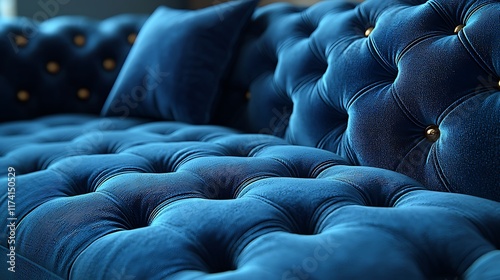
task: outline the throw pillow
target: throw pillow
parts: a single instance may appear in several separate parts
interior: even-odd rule
[[[217,99],[220,81],[228,65],[240,34],[256,8],[258,0],[240,0],[227,2],[199,10],[178,10],[165,7],[158,8],[147,21],[141,30],[124,64],[102,111],[102,116],[143,117],[200,124],[209,122]]]

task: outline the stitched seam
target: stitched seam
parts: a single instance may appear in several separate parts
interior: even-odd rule
[[[332,180],[336,181],[341,182],[349,185],[355,189],[359,195],[364,204],[361,206],[364,206],[373,205],[373,204],[369,196],[367,196],[362,187],[348,179],[344,178],[336,178]]]
[[[416,143],[415,144],[412,148],[408,150],[408,151],[401,159],[401,160],[397,165],[395,169],[395,171],[400,172],[402,173],[400,169],[406,158],[408,158],[412,152],[418,149],[422,145],[424,145],[427,140],[426,139],[422,139]],[[424,146],[425,147],[421,150],[425,150],[426,147]],[[428,159],[428,156],[427,157]]]
[[[344,142],[346,143],[345,151],[349,161],[349,164],[359,166],[361,165],[359,160],[357,156],[352,147],[352,143],[348,141]],[[339,152],[340,144],[336,152],[337,154],[341,154]],[[343,135],[347,135],[346,133]],[[343,136],[346,137],[347,139],[347,136]]]
[[[262,175],[256,175],[258,176],[253,176],[246,179],[241,182],[234,190],[232,195],[234,199],[242,198],[245,197],[245,196],[246,195],[241,193],[250,185],[258,181],[270,178],[274,178],[272,176]]]
[[[314,232],[316,234],[321,233],[323,232],[326,225],[324,225],[325,221],[334,213],[338,210],[344,207],[356,205],[351,203],[353,202],[346,198],[344,198],[341,200],[337,197],[333,197],[328,199],[319,205],[319,206],[314,212],[312,216],[313,217],[313,221],[316,225]],[[331,210],[331,212],[325,215],[324,219],[321,220],[323,221],[319,221],[320,217],[330,208],[337,203],[338,206]],[[350,204],[346,204],[342,205],[343,202],[348,203]]]
[[[323,83],[319,83],[319,85],[316,85],[315,88],[318,94],[317,94],[323,103],[334,109],[336,109],[337,106],[332,103],[328,100],[326,91],[325,87]],[[319,78],[318,81],[322,79],[323,77],[323,76]],[[321,84],[321,89],[323,90],[320,90],[320,86]],[[339,112],[341,111],[335,110]]]
[[[479,66],[488,73],[488,74],[492,76],[496,76],[496,74],[494,70],[488,66],[487,62],[486,62],[474,48],[472,44],[468,38],[466,32],[465,34],[465,30],[462,30],[464,31],[460,33],[458,37],[460,42],[467,52],[473,59],[476,63]]]
[[[200,193],[196,192],[187,192],[189,193],[184,193],[172,196],[169,197],[156,206],[151,212],[147,220],[148,227],[149,226],[150,226],[155,218],[167,207],[178,201],[184,200],[187,199],[204,199],[204,197],[200,197]]]
[[[409,107],[406,106],[396,93],[397,91],[396,87],[392,86],[390,91],[393,98],[396,102],[397,105],[408,119],[409,120],[414,124],[422,128],[423,128],[427,127],[414,116],[412,114],[409,108]]]
[[[335,131],[330,129],[318,142],[316,145],[317,148],[323,149],[326,143],[328,143],[331,137],[334,132]]]
[[[451,26],[452,26],[456,23],[455,22],[446,12],[446,11],[439,3],[432,0],[431,0],[427,2],[435,12],[445,21]]]
[[[388,85],[392,84],[392,82],[386,81],[382,81],[378,82],[368,85],[356,93],[348,102],[346,106],[347,109],[349,109],[356,101],[367,93],[375,89],[380,86],[383,88],[384,87]]]
[[[316,82],[322,78],[322,75],[319,75],[315,72],[307,74],[303,76],[302,77],[302,81],[294,88],[296,89],[292,89],[292,95],[298,92],[299,92],[305,87],[312,84],[314,82],[315,86],[314,84],[313,89],[317,87]]]
[[[453,191],[449,182],[442,168],[438,158],[439,154],[438,153],[438,149],[434,146],[432,147],[431,148],[431,153],[433,153],[434,157],[434,159],[433,164],[437,174],[444,187],[445,187],[448,192],[456,192],[454,191]]]
[[[286,89],[284,90],[280,88],[276,80],[275,73],[277,72],[273,72],[271,85],[274,89],[279,97],[285,102],[286,102],[288,106],[291,103],[293,106],[293,102],[287,92]]]
[[[396,58],[396,65],[400,63],[403,57],[412,49],[421,43],[427,40],[432,38],[437,37],[443,36],[443,34],[435,31],[428,34],[418,38],[409,43],[401,52]]]
[[[284,208],[283,208],[279,205],[261,196],[253,194],[246,196],[248,198],[253,198],[258,200],[272,207],[282,214],[288,221],[292,227],[292,231],[295,230],[295,232],[300,232],[299,227],[295,220],[293,217],[287,214]]]
[[[287,170],[293,178],[300,178],[298,170],[294,167],[296,166],[290,164],[284,160],[278,158],[272,157],[271,159],[277,162],[286,168]],[[282,177],[287,177],[285,176],[279,176]]]
[[[480,10],[484,8],[486,6],[495,3],[492,1],[488,1],[486,2],[481,4],[475,7],[465,16],[465,20],[463,21],[465,22],[469,21],[472,16]]]
[[[339,163],[333,160],[328,160],[318,165],[310,172],[309,177],[312,178],[317,179],[318,176],[325,170],[335,166],[338,165],[342,164],[343,163]]]
[[[103,196],[110,200],[121,213],[124,218],[128,224],[127,226],[131,226],[134,224],[128,219],[129,215],[125,214],[128,212],[123,210],[126,210],[122,208],[118,198],[113,194],[108,191],[98,191],[100,192],[95,192],[95,194],[98,194]]]
[[[474,90],[473,92],[469,94],[464,96],[456,101],[446,108],[443,112],[438,118],[438,124],[442,123],[447,116],[460,107],[465,103],[472,100],[473,98],[481,96],[490,93],[491,89],[489,89],[485,88],[485,89],[478,91],[479,90]]]
[[[368,49],[370,52],[372,56],[384,69],[385,70],[390,73],[397,73],[398,71],[397,67],[393,67],[390,63],[383,58],[372,37],[369,37],[367,41],[368,43]]]

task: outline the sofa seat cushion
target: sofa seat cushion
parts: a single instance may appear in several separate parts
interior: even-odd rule
[[[241,134],[237,131],[217,126],[195,126],[172,122],[150,122],[138,119],[97,118],[88,116],[66,115],[39,119],[34,121],[0,124],[0,159],[1,181],[7,182],[7,171],[15,172],[15,196],[10,198],[4,190],[1,195],[0,203],[5,206],[11,198],[17,203],[12,216],[16,218],[15,245],[19,274],[26,279],[220,279],[387,279],[409,278],[420,279],[478,274],[481,267],[492,267],[500,245],[500,203],[464,195],[429,191],[408,177],[382,169],[349,166],[345,160],[331,152],[314,148],[293,146],[274,136]],[[7,242],[10,231],[5,226],[1,233],[0,252],[8,254]],[[9,213],[0,210],[0,220],[7,221]],[[497,268],[489,272],[500,275]]]

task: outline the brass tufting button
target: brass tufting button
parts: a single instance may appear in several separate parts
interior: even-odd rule
[[[108,58],[104,60],[102,65],[105,70],[110,71],[114,70],[116,67],[116,63],[114,59]]]
[[[462,24],[461,24],[457,26],[456,26],[454,30],[454,33],[457,34],[466,26]]]
[[[250,100],[252,96],[251,92],[249,91],[247,91],[245,95],[245,99],[248,100]]]
[[[49,73],[53,74],[57,74],[60,70],[60,66],[57,62],[51,61],[47,63],[46,68]]]
[[[85,36],[84,36],[80,34],[81,35],[78,35],[74,36],[73,41],[73,43],[77,46],[81,47],[81,46],[85,45],[86,41],[86,40]]]
[[[130,33],[127,38],[127,40],[131,45],[135,43],[137,36],[137,34],[135,33]]]
[[[81,88],[77,91],[77,95],[78,99],[83,100],[88,100],[90,97],[90,90],[86,88]]]
[[[500,89],[500,81],[499,79],[498,86]]]
[[[29,91],[28,93],[26,90],[21,90],[17,93],[17,97],[18,101],[22,102],[26,102],[29,101],[30,97]]]
[[[28,39],[24,36],[20,35],[16,35],[14,38],[15,44],[19,47],[25,47],[28,43]]]
[[[426,128],[425,133],[427,139],[432,142],[436,142],[439,139],[440,135],[440,130],[438,126],[436,125],[431,125]]]
[[[374,28],[375,27],[369,27],[365,32],[364,34],[366,38],[367,37],[373,32]]]

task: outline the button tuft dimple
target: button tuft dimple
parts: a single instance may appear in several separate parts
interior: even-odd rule
[[[28,43],[28,39],[24,36],[20,35],[16,35],[14,39],[15,43],[18,47],[25,47]]]
[[[20,90],[17,94],[17,99],[21,102],[25,102],[29,101],[30,97],[29,91],[28,93],[26,90]]]
[[[108,71],[112,71],[113,70],[116,68],[116,63],[114,59],[108,58],[104,60],[102,64],[104,69]]]
[[[454,30],[454,33],[457,34],[466,26],[462,24],[461,24],[457,26],[456,26]]]
[[[85,36],[84,36],[80,34],[81,35],[76,35],[73,39],[73,43],[77,46],[81,47],[81,46],[85,45],[86,41],[86,40]]]
[[[245,99],[248,100],[250,100],[252,96],[251,92],[249,91],[247,91],[245,95]]]
[[[89,89],[85,88],[80,88],[77,93],[77,95],[78,99],[83,100],[88,100],[90,97],[90,93]]]
[[[366,29],[365,34],[364,32],[365,37],[367,37],[373,32],[374,28],[375,27],[368,27],[370,28]]]
[[[438,126],[436,125],[431,125],[426,128],[425,133],[426,138],[431,142],[435,142],[439,139],[440,135],[440,130]]]
[[[46,68],[49,73],[53,74],[57,74],[60,70],[60,66],[57,62],[51,61],[47,63]]]
[[[133,44],[135,43],[137,36],[137,34],[135,33],[130,33],[127,37],[127,39],[128,43],[132,45]]]

